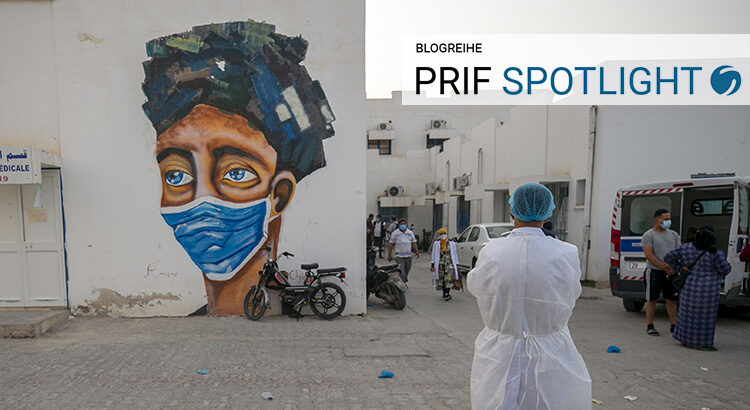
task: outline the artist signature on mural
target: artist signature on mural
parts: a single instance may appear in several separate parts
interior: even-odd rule
[[[177,272],[169,272],[157,271],[155,264],[159,262],[157,261],[148,264],[144,278],[157,278],[161,277],[170,278],[176,277],[180,274]]]

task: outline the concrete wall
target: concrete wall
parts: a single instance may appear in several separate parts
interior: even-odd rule
[[[3,57],[0,61],[0,128],[0,145],[13,146],[30,146],[55,153],[60,153],[58,110],[57,80],[55,64],[55,53],[53,7],[52,1],[1,1],[0,7],[0,53]]]
[[[379,123],[385,123],[391,120],[393,128],[396,132],[396,137],[392,146],[393,154],[398,155],[404,154],[409,150],[426,148],[426,141],[425,137],[430,128],[432,120],[444,120],[448,129],[455,129],[457,134],[466,136],[476,125],[490,117],[496,117],[500,122],[508,119],[508,107],[502,106],[401,106],[401,91],[393,91],[391,99],[367,99],[367,120],[366,125],[368,130],[376,129]]]
[[[0,2],[0,50],[5,57],[0,63],[0,135],[2,144],[29,144],[62,154],[70,305],[77,311],[98,310],[130,316],[185,315],[206,304],[206,290],[200,269],[189,259],[160,214],[161,177],[155,158],[155,132],[140,106],[146,100],[140,88],[144,77],[141,62],[147,59],[144,43],[157,37],[183,32],[196,25],[252,19],[276,24],[276,32],[292,36],[301,35],[310,43],[304,64],[311,76],[321,82],[335,116],[335,136],[323,142],[327,165],[304,178],[297,186],[293,200],[283,215],[279,249],[297,254],[293,262],[281,262],[282,268],[299,268],[300,263],[319,262],[321,266],[348,266],[346,290],[348,298],[346,314],[365,312],[363,212],[365,208],[365,148],[358,136],[365,135],[364,54],[364,1],[291,1],[277,4],[259,0],[204,3],[172,0],[127,2],[109,1],[58,0],[58,1]],[[83,32],[90,36],[90,40],[78,40]]]
[[[589,279],[608,280],[611,211],[617,189],[623,186],[676,179],[689,179],[691,173],[706,172],[734,172],[739,176],[750,176],[750,107],[694,106],[603,106],[598,108],[597,129],[597,140],[592,209],[592,238],[589,268]]]

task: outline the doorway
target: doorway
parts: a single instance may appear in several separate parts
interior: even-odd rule
[[[63,224],[60,169],[44,169],[42,173],[42,183],[23,185],[0,185],[0,230],[3,234],[0,238],[0,307],[67,307],[67,296],[64,263]]]

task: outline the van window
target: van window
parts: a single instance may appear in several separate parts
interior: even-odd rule
[[[669,210],[672,218],[672,230],[679,232],[680,228],[680,220],[681,193],[670,193],[661,195],[627,195],[623,197],[622,207],[622,217],[621,224],[622,236],[640,236],[648,230],[653,227],[654,221],[653,215],[656,210],[661,208]]]
[[[695,216],[710,216],[731,215],[733,210],[733,201],[732,197],[727,199],[701,199],[692,201],[690,207],[691,214]]]
[[[748,229],[750,228],[748,225],[748,219],[747,215],[750,210],[750,199],[748,193],[748,187],[744,186],[739,187],[739,196],[738,229],[738,234],[743,235],[748,234]]]

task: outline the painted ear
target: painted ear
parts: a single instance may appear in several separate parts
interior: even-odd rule
[[[272,183],[272,193],[271,197],[272,205],[272,214],[281,214],[288,206],[294,194],[296,187],[296,179],[290,171],[282,170],[276,174]]]

